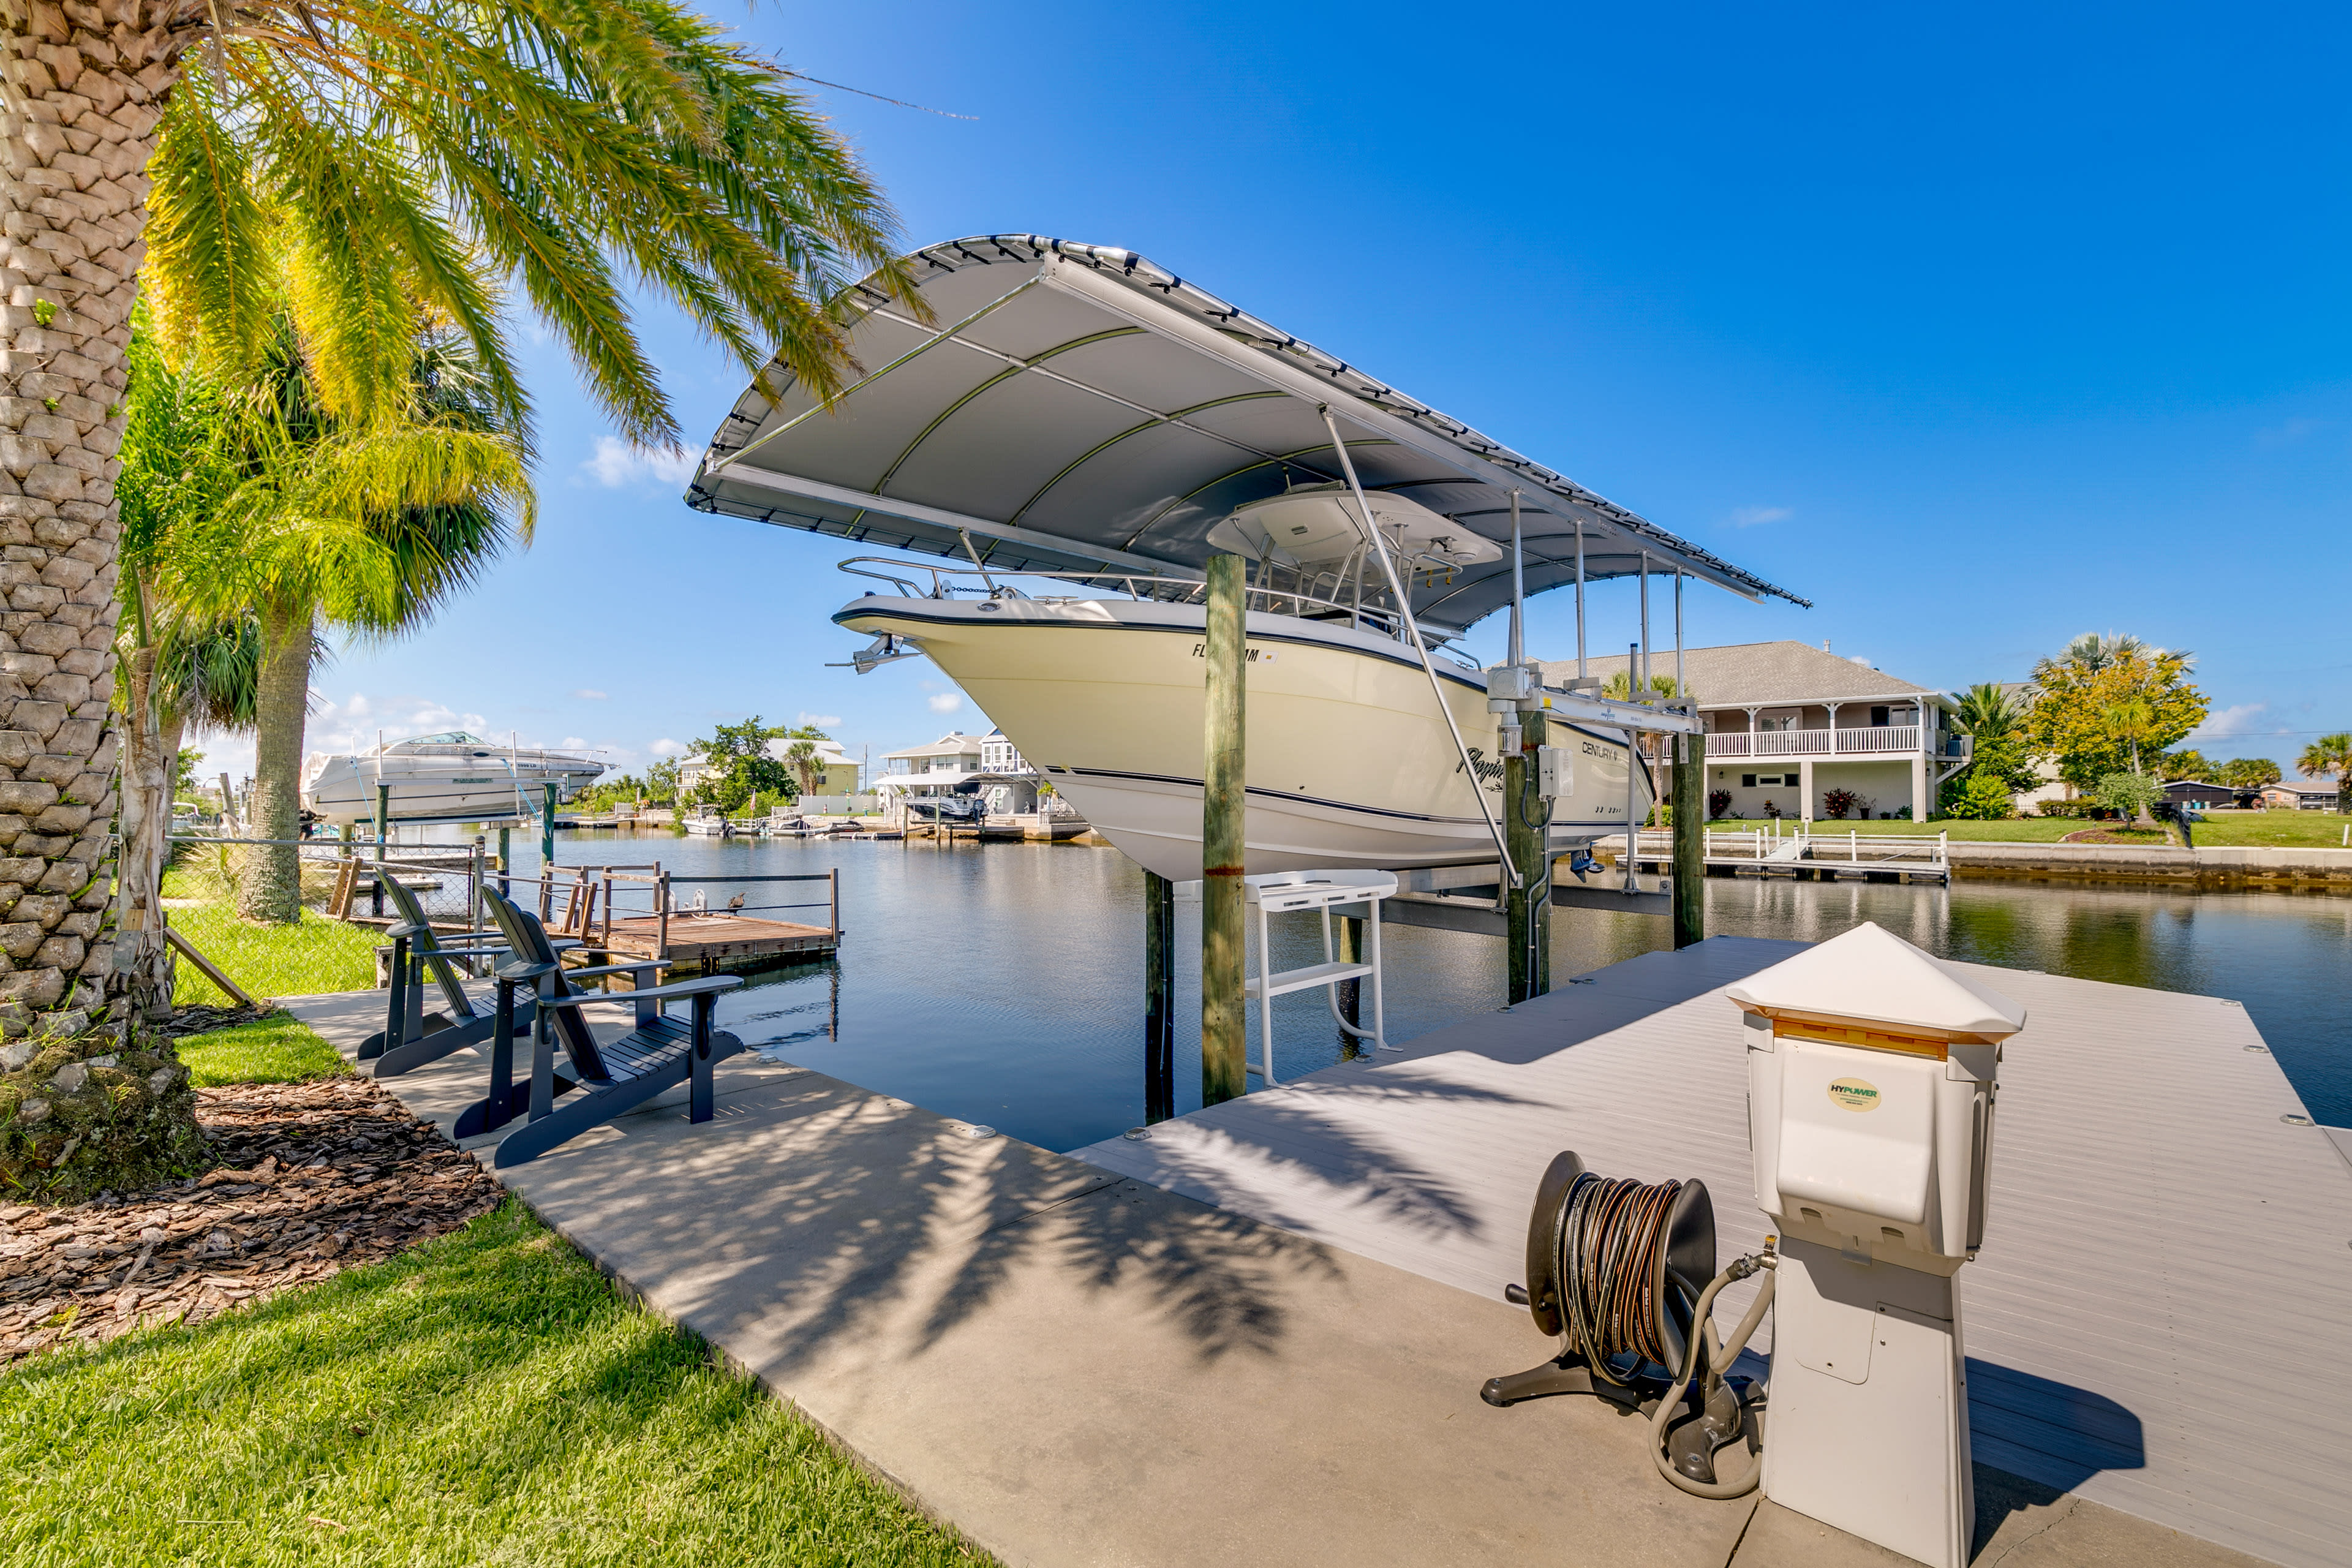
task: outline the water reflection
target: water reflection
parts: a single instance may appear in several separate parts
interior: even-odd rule
[[[845,941],[838,960],[765,972],[721,1001],[720,1018],[756,1048],[1055,1149],[1092,1142],[1147,1120],[1141,875],[1115,850],[1066,846],[722,841],[564,834],[557,856],[565,865],[663,861],[689,897],[694,877],[840,869]],[[1869,920],[1943,957],[2242,1000],[2315,1118],[2352,1125],[2352,897],[1966,882],[1943,888],[1715,879],[1706,884],[1711,932],[1822,941]],[[1399,1042],[1503,1005],[1500,944],[1466,934],[1385,927],[1387,1035]],[[1559,981],[1665,944],[1664,922],[1642,917],[1563,910],[1555,919],[1553,969]],[[1198,908],[1176,906],[1176,1011],[1166,1048],[1171,1110],[1198,1108]],[[1286,1079],[1339,1061],[1355,1050],[1314,990],[1275,1001],[1277,1069]],[[1278,968],[1321,961],[1320,936],[1312,919],[1276,928]]]

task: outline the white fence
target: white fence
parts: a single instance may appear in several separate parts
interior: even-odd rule
[[[879,809],[877,796],[872,794],[844,795],[802,795],[796,803],[796,808],[803,816],[851,816],[874,814]]]

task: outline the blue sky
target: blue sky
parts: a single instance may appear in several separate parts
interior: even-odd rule
[[[2012,678],[2077,632],[2119,629],[2194,651],[2216,715],[2197,742],[2210,754],[2291,755],[2316,731],[2352,725],[2345,591],[2352,455],[2344,13],[2328,8],[1572,6],[901,5],[881,11],[772,3],[712,13],[807,74],[972,116],[961,121],[813,89],[892,194],[912,243],[995,230],[1129,247],[1815,602],[1812,611],[1693,592],[1694,642],[1805,638],[1931,686]],[[625,767],[746,713],[814,721],[874,753],[987,721],[920,660],[861,678],[824,667],[858,642],[826,619],[851,594],[836,542],[685,510],[681,464],[623,449],[578,393],[560,350],[540,340],[531,358],[546,447],[538,541],[418,637],[347,652],[320,678],[314,749],[461,724],[537,742],[595,744]],[[702,440],[748,378],[657,307],[646,326],[689,436]],[[1629,584],[1593,594],[1595,647],[1627,641],[1633,597]],[[1558,657],[1573,637],[1563,595],[1532,614],[1531,652]],[[219,745],[215,766],[249,767],[250,747]]]

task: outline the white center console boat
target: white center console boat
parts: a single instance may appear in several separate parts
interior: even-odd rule
[[[1754,599],[1784,592],[1129,252],[1030,236],[998,235],[933,245],[843,296],[856,379],[820,397],[774,363],[721,424],[688,493],[690,506],[931,557],[921,563],[856,557],[846,567],[887,582],[833,617],[876,640],[852,661],[861,671],[916,652],[929,656],[1098,829],[1146,868],[1180,882],[1201,875],[1206,561],[1222,553],[1246,559],[1246,872],[1328,868],[1404,869],[1496,860],[1502,849],[1502,752],[1521,746],[1528,712],[1545,711],[1550,836],[1557,849],[1621,831],[1651,810],[1650,779],[1630,756],[1634,733],[1698,730],[1690,699],[1606,701],[1585,680],[1546,690],[1517,652],[1524,595],[1574,585],[1581,650],[1584,584],[1602,578],[1640,577],[1645,666],[1650,577],[1697,578]],[[1511,605],[1513,661],[1488,673],[1431,649]]]

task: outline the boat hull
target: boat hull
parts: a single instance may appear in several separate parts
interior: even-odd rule
[[[1254,613],[1247,616],[1245,872],[1329,868],[1401,869],[1494,861],[1495,844],[1471,790],[1480,788],[1499,820],[1503,804],[1496,715],[1486,711],[1484,674],[1439,660],[1442,689],[1477,769],[1474,787],[1435,706],[1428,678],[1412,649],[1373,634],[1289,616]],[[890,632],[922,648],[1103,836],[1149,869],[1180,881],[1201,876],[1205,615],[1199,606],[1098,600],[952,601],[866,597],[837,613],[835,622],[860,632]],[[1552,741],[1571,750],[1571,791],[1555,804],[1550,836],[1559,849],[1622,829],[1628,817],[1628,750],[1621,733],[1554,725]],[[1645,816],[1652,802],[1645,771],[1633,769],[1632,814]]]
[[[604,770],[601,764],[587,762],[565,770],[511,764],[506,757],[478,758],[376,756],[330,756],[313,763],[302,790],[302,806],[320,821],[342,825],[374,820],[378,780],[390,787],[390,814],[393,821],[415,823],[484,821],[535,817],[541,810],[545,782],[557,784],[559,802],[567,800]]]

